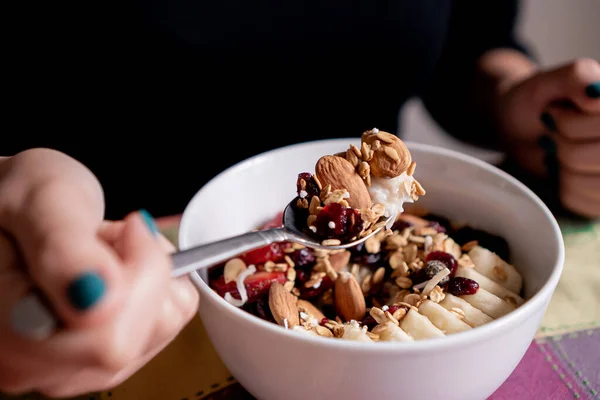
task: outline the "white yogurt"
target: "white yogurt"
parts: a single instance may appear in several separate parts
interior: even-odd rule
[[[384,216],[388,218],[393,215],[395,221],[397,215],[404,211],[403,207],[405,203],[415,203],[410,195],[414,180],[414,176],[408,176],[405,172],[395,178],[379,177],[371,177],[371,185],[368,189],[372,200],[374,204],[379,203],[385,207]]]

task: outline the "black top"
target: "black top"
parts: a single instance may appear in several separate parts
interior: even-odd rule
[[[373,127],[397,133],[397,114],[405,101],[419,95],[438,123],[451,133],[468,140],[482,134],[474,116],[461,113],[458,105],[468,89],[476,58],[491,47],[520,48],[513,35],[518,2],[514,0],[467,1],[435,0],[285,0],[219,0],[215,1],[151,0],[143,2],[121,2],[110,8],[108,3],[74,2],[60,10],[55,2],[45,2],[47,9],[28,10],[23,19],[12,63],[15,71],[13,109],[8,113],[17,118],[13,129],[18,135],[4,135],[1,152],[7,155],[31,146],[48,146],[62,150],[84,162],[96,173],[105,188],[108,218],[119,218],[129,211],[144,207],[156,216],[180,213],[193,195],[204,183],[227,167],[257,153],[296,142],[335,137],[357,136]]]

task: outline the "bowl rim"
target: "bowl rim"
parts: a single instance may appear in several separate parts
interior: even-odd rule
[[[561,276],[565,260],[565,245],[561,230],[555,217],[542,200],[529,188],[517,179],[493,165],[468,154],[429,144],[406,141],[407,148],[436,154],[466,162],[476,167],[487,171],[501,178],[514,186],[533,202],[548,219],[558,243],[557,256],[549,277],[539,290],[521,306],[508,314],[476,328],[439,338],[406,342],[362,342],[346,340],[333,340],[329,338],[288,332],[278,325],[261,319],[229,303],[211,289],[209,285],[195,271],[189,275],[192,281],[201,294],[201,301],[209,301],[223,312],[229,313],[235,318],[239,318],[259,329],[265,329],[275,335],[281,335],[283,339],[307,343],[312,346],[349,351],[387,354],[399,352],[403,354],[426,351],[436,351],[481,342],[516,326],[541,308],[545,308],[553,293]],[[181,217],[178,234],[179,248],[184,249],[189,246],[188,231],[187,227],[191,222],[190,215],[197,198],[210,189],[214,182],[240,170],[251,167],[264,158],[283,151],[323,144],[341,144],[345,146],[358,140],[357,138],[349,138],[322,139],[291,144],[266,151],[243,160],[229,167],[218,174],[197,191],[187,204]]]

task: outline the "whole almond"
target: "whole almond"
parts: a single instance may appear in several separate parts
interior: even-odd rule
[[[366,305],[363,293],[359,284],[355,277],[349,272],[344,271],[339,274],[334,286],[334,296],[336,311],[339,316],[345,321],[355,320],[360,321],[365,317],[366,309]]]
[[[376,141],[380,141],[381,145],[377,150],[374,150],[373,157],[369,162],[371,174],[376,177],[395,177],[407,171],[412,162],[412,158],[408,149],[402,140],[395,135],[382,131],[372,132],[374,131],[365,131],[361,138],[362,142],[370,145]]]
[[[347,201],[350,207],[358,209],[367,208],[371,208],[371,198],[367,188],[361,177],[356,171],[354,166],[344,158],[333,156],[323,156],[316,162],[315,173],[324,187],[331,184],[331,191],[346,189],[350,195]]]
[[[310,302],[308,301],[303,299],[299,299],[298,302],[298,308],[300,309],[304,309],[306,313],[314,317],[315,318],[321,323],[322,319],[326,318],[324,314]]]
[[[275,282],[270,286],[269,295],[269,304],[270,310],[275,320],[279,325],[288,327],[289,328],[299,325],[298,298],[286,290],[284,286],[277,282]]]
[[[343,250],[343,251],[335,253],[329,255],[329,260],[334,270],[338,272],[342,271],[348,264],[351,256],[351,252],[347,250]]]

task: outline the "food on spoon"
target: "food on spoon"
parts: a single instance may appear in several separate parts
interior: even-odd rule
[[[404,143],[395,135],[375,129],[363,132],[360,149],[352,144],[345,152],[332,155],[324,155],[316,163],[314,173],[302,172],[298,174],[296,185],[297,192],[296,211],[299,220],[306,220],[305,232],[325,244],[335,245],[349,242],[365,236],[374,230],[383,226],[387,218],[395,219],[403,210],[403,204],[416,201],[426,192],[413,176],[416,165]]]

